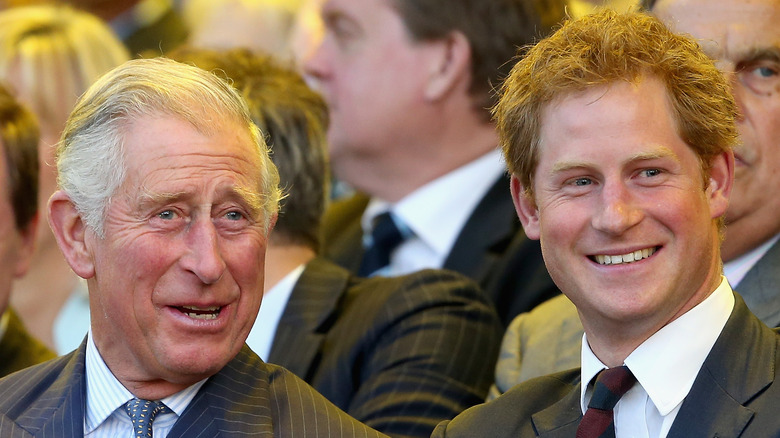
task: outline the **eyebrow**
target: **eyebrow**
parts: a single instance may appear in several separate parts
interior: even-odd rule
[[[737,58],[740,63],[750,63],[758,61],[769,61],[780,62],[780,47],[776,46],[769,46],[767,47],[756,47],[739,54]]]
[[[253,217],[259,217],[263,210],[262,195],[243,187],[230,186],[226,188],[221,188],[217,190],[218,196],[225,196],[227,199],[234,200],[245,206]],[[143,190],[140,196],[139,204],[142,208],[168,204],[181,201],[186,202],[194,196],[191,193],[185,192],[158,192],[154,193],[146,190]]]
[[[633,155],[623,162],[623,164],[637,162],[647,161],[664,158],[673,158],[676,160],[675,154],[668,148],[664,146],[661,146],[652,151],[641,152]],[[551,173],[560,173],[576,169],[582,169],[592,167],[590,163],[575,161],[563,161],[565,162],[556,163],[552,168]]]

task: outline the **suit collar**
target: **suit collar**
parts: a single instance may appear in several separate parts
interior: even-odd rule
[[[59,373],[52,377],[54,381],[37,400],[34,407],[18,417],[17,424],[29,432],[35,437],[48,437],[55,436],[63,438],[78,437],[83,437],[83,424],[86,395],[84,376],[86,343],[82,342],[81,346],[71,354],[49,364],[53,366],[64,361],[65,365]],[[70,425],[65,429],[63,425]]]
[[[539,437],[552,438],[568,438],[574,436],[582,415],[580,404],[580,386],[579,382],[575,382],[572,390],[563,398],[554,404],[543,410],[532,415],[532,421],[535,429]],[[575,377],[579,381],[579,371]]]
[[[738,437],[750,421],[754,414],[752,410],[744,406],[765,388],[774,382],[774,364],[777,346],[776,334],[759,321],[748,309],[741,297],[735,293],[735,306],[732,314],[699,373],[690,392],[683,403],[669,434],[668,438],[697,436],[708,437],[719,436]],[[748,371],[745,367],[745,354],[735,354],[734,351],[742,351],[749,355],[751,365]],[[744,372],[733,372],[736,370],[747,370]]]
[[[494,265],[498,263],[512,239],[521,227],[514,208],[509,189],[509,178],[505,175],[501,175],[495,182],[472,213],[461,231],[444,263],[443,268],[454,270],[462,273],[482,284]]]
[[[274,397],[270,390],[268,366],[245,345],[238,355],[219,372],[208,380],[181,416],[169,434],[169,438],[196,436],[215,437],[247,436],[247,431],[251,431],[253,437],[263,437],[270,438],[274,436],[273,413],[270,402]]]
[[[780,294],[777,286],[780,282],[780,241],[773,244],[770,248],[746,274],[736,287],[737,291],[743,296],[746,303],[756,316],[770,327],[780,326]]]
[[[330,324],[335,320],[333,316],[337,310],[339,301],[346,291],[351,277],[349,272],[321,258],[317,257],[309,262],[295,286],[277,328],[268,361],[285,367],[305,380],[326,335]]]

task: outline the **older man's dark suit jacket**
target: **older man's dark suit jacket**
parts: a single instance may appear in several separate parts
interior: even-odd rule
[[[504,327],[517,315],[530,310],[538,304],[560,293],[549,276],[543,261],[539,242],[527,238],[517,217],[511,197],[508,178],[500,177],[472,213],[457,238],[442,268],[459,272],[475,280],[493,302]],[[347,199],[336,202],[327,210],[323,220],[323,256],[354,273],[358,271],[363,254],[361,219],[369,200],[366,195],[357,194]],[[447,211],[439,212],[442,221],[447,221]]]
[[[334,406],[296,376],[277,366],[265,364],[245,345],[240,353],[219,372],[208,380],[179,419],[168,436],[193,438],[242,436],[263,437],[378,437],[384,436],[353,419]],[[48,437],[57,438],[82,437],[86,393],[85,370],[85,342],[80,348],[68,355],[22,371],[0,380],[0,436],[4,438]]]
[[[39,341],[31,336],[24,327],[22,322],[16,313],[12,309],[8,309],[10,317],[8,325],[5,332],[0,339],[0,378],[11,373],[56,357],[56,354],[50,350]]]
[[[727,323],[704,363],[669,432],[668,438],[748,438],[780,437],[780,382],[777,377],[780,372],[780,335],[765,325],[750,312],[739,295],[735,294],[736,300],[735,307]],[[436,429],[432,437],[548,437],[573,437],[582,415],[579,402],[580,390],[580,369],[572,370],[533,379],[516,386],[493,401],[467,410],[450,423],[442,423]]]
[[[502,332],[495,312],[471,280],[451,271],[429,270],[392,278],[357,279],[346,270],[318,257],[309,263],[293,290],[277,329],[268,361],[283,366],[305,380],[336,405],[367,425],[395,437],[428,437],[438,422],[453,417],[468,407],[483,401],[491,380]]]

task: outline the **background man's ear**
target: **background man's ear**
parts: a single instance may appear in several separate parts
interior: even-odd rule
[[[93,277],[95,272],[94,261],[92,255],[88,249],[85,240],[88,230],[75,206],[66,193],[60,190],[53,194],[48,203],[49,222],[57,242],[66,260],[75,273],[81,277],[87,279]]]
[[[425,90],[425,98],[429,101],[434,101],[440,99],[461,83],[470,86],[471,73],[470,69],[471,59],[471,48],[467,39],[460,31],[454,31],[443,40],[432,43],[439,49],[434,51],[435,55],[431,57],[427,84]]]
[[[510,184],[512,197],[516,211],[521,222],[525,233],[530,239],[537,240],[540,238],[539,213],[534,200],[529,196],[519,180],[516,176],[512,175]]]

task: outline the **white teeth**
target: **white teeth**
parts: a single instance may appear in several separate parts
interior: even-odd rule
[[[641,250],[637,250],[623,255],[595,255],[594,257],[597,263],[603,265],[611,265],[635,262],[651,256],[657,250],[654,248],[646,248]]]
[[[218,318],[220,307],[218,306],[205,307],[203,308],[195,306],[181,306],[180,310],[181,309],[184,314],[192,318],[197,319],[209,320]],[[191,310],[194,312],[187,312],[187,310]]]

